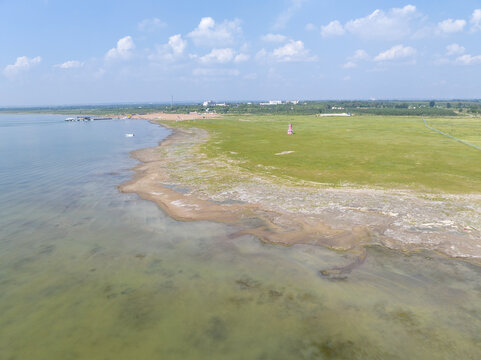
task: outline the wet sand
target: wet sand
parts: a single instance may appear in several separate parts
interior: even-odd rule
[[[319,184],[296,185],[247,173],[229,159],[206,159],[199,146],[209,139],[209,135],[203,130],[192,128],[188,129],[173,129],[173,133],[157,147],[134,151],[131,156],[142,162],[135,169],[134,179],[118,187],[122,192],[139,194],[143,199],[153,201],[174,219],[185,221],[209,220],[237,225],[240,229],[238,235],[251,234],[268,243],[284,245],[302,244],[321,245],[337,250],[354,252],[364,258],[366,245],[380,245],[403,251],[432,250],[445,255],[481,263],[481,240],[479,223],[481,218],[481,197],[476,195],[436,195],[397,190],[390,191],[365,188],[328,188]],[[230,184],[222,178],[226,173],[236,178]],[[151,122],[159,118],[159,114],[150,115]],[[176,115],[170,120],[178,120]]]
[[[265,242],[281,245],[306,244],[324,245],[339,250],[360,250],[361,246],[374,243],[367,228],[357,227],[347,230],[332,228],[317,219],[304,216],[297,216],[293,217],[288,213],[278,212],[267,209],[260,203],[244,203],[232,201],[226,201],[218,202],[198,197],[192,191],[180,192],[167,185],[172,183],[172,178],[163,170],[170,165],[169,158],[165,157],[158,149],[169,148],[178,144],[188,138],[185,132],[177,129],[171,136],[157,147],[139,150],[131,155],[142,163],[135,168],[136,174],[132,180],[120,186],[120,190],[125,193],[137,193],[143,199],[153,201],[171,217],[181,221],[214,221],[237,225],[240,230],[233,236],[253,235]],[[188,187],[192,184],[180,184]]]

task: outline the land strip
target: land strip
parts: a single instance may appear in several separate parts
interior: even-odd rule
[[[405,251],[429,249],[451,256],[477,261],[481,261],[481,194],[457,194],[421,192],[407,189],[385,189],[366,186],[346,186],[336,187],[316,182],[279,177],[268,172],[253,172],[243,166],[243,162],[229,156],[210,157],[205,153],[206,145],[212,137],[208,131],[195,127],[183,126],[174,128],[171,136],[157,147],[136,151],[132,155],[142,162],[136,169],[136,175],[133,180],[121,186],[121,191],[138,193],[142,198],[154,201],[172,217],[182,221],[205,220],[221,221],[236,224],[240,229],[238,235],[252,234],[267,242],[285,245],[304,243],[322,245],[338,250],[347,250],[362,254],[364,246],[376,244]]]

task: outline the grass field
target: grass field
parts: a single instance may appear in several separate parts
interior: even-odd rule
[[[430,130],[425,127],[421,118],[403,117],[362,116],[348,118],[330,117],[272,115],[258,116],[238,115],[220,119],[196,120],[178,124],[174,126],[194,126],[208,130],[213,136],[203,148],[209,157],[223,155],[241,161],[241,166],[253,172],[267,172],[279,176],[287,176],[304,180],[331,184],[372,185],[390,188],[410,188],[418,190],[439,191],[454,193],[481,193],[481,151],[469,147]],[[481,145],[481,118],[426,118],[430,125],[474,144]],[[293,123],[295,135],[287,136],[288,123]],[[274,155],[292,150],[290,154]]]
[[[449,134],[454,137],[459,138],[470,143],[481,147],[481,118],[436,118],[434,119],[427,119],[429,125],[439,130]]]

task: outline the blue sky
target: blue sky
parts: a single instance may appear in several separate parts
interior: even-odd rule
[[[172,94],[177,101],[287,99],[382,99],[481,98],[481,2],[468,0],[458,1],[324,1],[320,0],[214,1],[122,1],[0,0],[0,106],[78,104],[124,102],[168,102]]]

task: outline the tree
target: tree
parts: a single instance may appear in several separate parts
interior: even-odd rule
[[[446,106],[447,108],[451,108],[451,103],[448,102]]]
[[[431,108],[435,106],[435,100],[434,102],[433,100],[429,102],[429,105]]]

